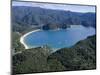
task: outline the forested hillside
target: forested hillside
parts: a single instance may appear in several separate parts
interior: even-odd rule
[[[41,72],[62,71],[78,70],[82,70],[95,69],[96,67],[96,49],[95,51],[96,47],[96,38],[95,36],[91,36],[86,39],[79,42],[77,44],[70,48],[65,48],[61,49],[56,52],[52,54],[50,53],[50,49],[48,46],[46,49],[42,48],[41,47],[32,49],[26,50],[21,53],[19,53],[13,56],[13,73],[15,74],[30,73]]]
[[[96,18],[95,19],[96,15],[95,13],[89,13],[91,12],[85,13],[74,12],[68,11],[58,10],[46,9],[38,7],[34,7],[22,6],[13,6],[12,9],[12,21],[13,31],[23,32],[23,31],[28,29],[29,27],[29,29],[33,27],[33,28],[37,26],[46,26],[45,28],[49,29],[53,28],[57,28],[57,27],[61,28],[65,28],[70,25],[78,25],[91,26],[95,27],[96,21],[95,22]],[[47,26],[52,26],[50,25],[54,26],[50,28]]]

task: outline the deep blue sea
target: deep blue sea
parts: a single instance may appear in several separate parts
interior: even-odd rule
[[[73,26],[75,25],[71,26],[72,27],[65,30],[64,29],[56,30],[47,30],[49,31],[45,30],[41,30],[36,32],[34,32],[28,35],[24,38],[24,41],[29,48],[33,48],[38,47],[45,45],[47,45],[54,50],[55,50],[66,47],[68,48],[74,45],[81,40],[88,38],[87,37],[95,34],[95,28],[91,27],[85,27],[81,25]]]

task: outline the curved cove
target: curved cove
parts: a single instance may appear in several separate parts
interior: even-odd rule
[[[49,46],[51,48],[55,51],[61,48],[67,47],[68,48],[72,46],[77,43],[77,42],[86,38],[89,36],[95,35],[95,28],[91,27],[85,27],[81,25],[77,25],[79,26],[70,26],[72,27],[65,30],[64,29],[54,30],[47,30],[49,31],[45,30],[41,30],[34,32],[31,33],[24,37],[23,42],[24,40],[25,45],[29,48],[34,48],[39,47],[45,45]]]

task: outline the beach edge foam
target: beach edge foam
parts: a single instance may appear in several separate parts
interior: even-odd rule
[[[38,30],[34,30],[27,33],[20,37],[20,41],[22,45],[23,44],[25,48],[26,49],[30,49],[30,47],[28,47],[24,40],[26,36],[27,36],[34,32],[40,31],[40,29],[36,29]]]

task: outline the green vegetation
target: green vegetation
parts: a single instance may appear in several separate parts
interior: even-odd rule
[[[66,70],[80,70],[95,69],[96,67],[96,37],[94,36],[90,37],[89,37],[85,40],[83,40],[79,42],[74,46],[70,48],[65,48],[61,49],[58,51],[54,53],[50,56],[49,55],[48,59],[54,59],[54,58],[59,60],[66,68]]]
[[[23,51],[22,52],[22,53],[15,54],[13,57],[13,74],[18,74],[29,73],[46,72],[59,71],[80,70],[95,69],[96,67],[96,41],[95,43],[96,39],[96,36],[91,36],[86,39],[79,42],[77,44],[70,48],[65,48],[61,49],[54,53],[52,55],[50,51],[51,50],[48,46],[38,47],[39,48],[30,49]]]
[[[65,69],[63,65],[58,61],[56,60],[58,59],[54,60],[56,59],[52,60],[47,60],[49,53],[48,55],[48,50],[46,50],[42,48],[34,48],[36,49],[31,49],[24,51],[21,53],[17,54],[13,56],[13,71],[14,75],[16,72],[17,74],[20,73],[18,74],[25,73],[29,73],[40,72],[55,71],[61,71]]]
[[[55,29],[59,27],[63,29],[67,29],[66,28],[70,26],[68,25],[82,25],[87,26],[85,27],[91,26],[96,28],[96,13],[89,12],[89,13],[74,12],[70,11],[59,10],[45,9],[39,7],[35,7],[21,6],[13,6],[12,9],[12,15],[13,13],[12,20],[12,30],[16,32],[16,31],[19,32],[23,32],[29,30],[33,28],[34,30],[34,26],[38,26],[36,28],[40,27],[41,26],[44,30]],[[43,28],[42,26],[43,24]]]
[[[21,51],[25,49],[23,45],[21,44],[20,40],[21,34],[18,32],[12,32],[12,48],[13,52],[16,52]]]

